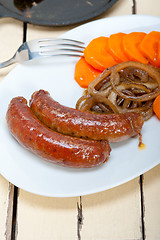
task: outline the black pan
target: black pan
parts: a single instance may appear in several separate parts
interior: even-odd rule
[[[115,4],[119,0],[0,0],[0,17],[12,17],[21,20],[21,21],[39,25],[52,26],[66,26],[84,22],[88,20],[96,17],[106,11]]]

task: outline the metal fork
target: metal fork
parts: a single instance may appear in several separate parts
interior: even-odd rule
[[[38,39],[25,42],[20,46],[12,58],[4,62],[0,63],[0,68],[2,68],[10,65],[14,63],[20,63],[34,59],[43,57],[60,56],[80,57],[83,56],[84,44],[83,42],[75,40],[69,39],[61,39],[59,38],[53,39],[47,38],[49,39]]]

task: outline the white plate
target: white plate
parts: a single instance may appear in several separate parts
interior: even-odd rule
[[[118,144],[111,144],[112,151],[108,162],[100,167],[92,169],[71,169],[58,166],[47,162],[37,157],[20,146],[10,135],[5,122],[5,116],[9,102],[13,97],[21,95],[29,100],[31,95],[35,90],[44,89],[49,91],[54,99],[67,106],[74,107],[77,99],[80,97],[83,91],[74,80],[74,70],[77,59],[71,59],[55,58],[53,59],[47,59],[39,61],[32,61],[18,66],[4,79],[0,85],[0,101],[1,105],[0,110],[0,151],[1,155],[0,160],[0,172],[6,179],[20,188],[33,193],[46,196],[59,197],[68,197],[89,194],[109,189],[126,182],[142,174],[160,163],[160,149],[159,145],[160,127],[160,122],[155,116],[144,124],[142,133],[143,137],[143,141],[146,145],[146,149],[142,150],[138,150],[138,137]],[[113,33],[119,32],[144,31],[149,32],[153,30],[159,30],[160,24],[160,18],[148,16],[122,16],[94,21],[76,28],[63,35],[63,37],[81,40],[87,43],[94,38],[102,35],[107,36]]]

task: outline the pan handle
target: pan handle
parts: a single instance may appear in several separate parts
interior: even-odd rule
[[[1,3],[0,5],[0,18],[6,17],[10,17],[11,15],[9,10],[5,8]]]

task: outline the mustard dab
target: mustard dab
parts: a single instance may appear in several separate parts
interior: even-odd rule
[[[142,150],[146,149],[146,145],[144,143],[140,143],[142,144],[138,144],[140,145],[138,146],[140,150]]]

